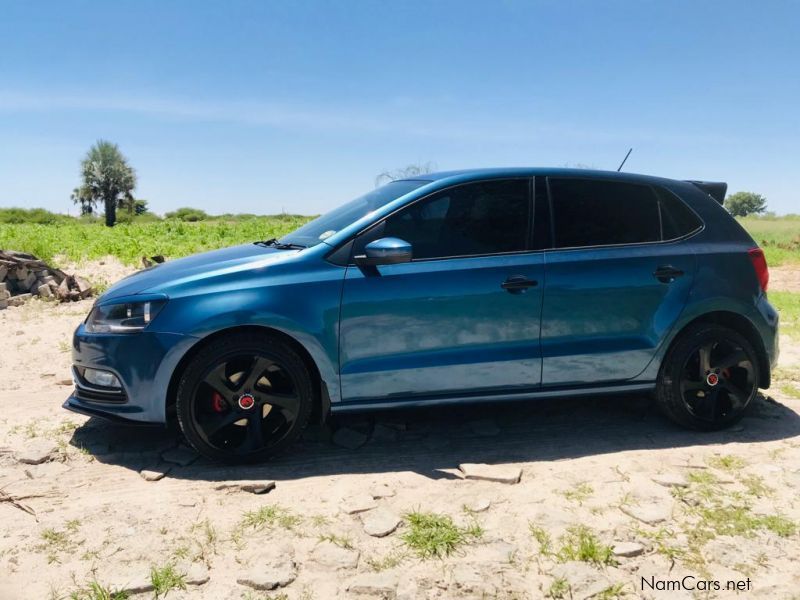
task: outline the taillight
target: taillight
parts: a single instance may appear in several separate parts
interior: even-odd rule
[[[762,289],[765,293],[767,291],[769,280],[769,273],[767,264],[763,250],[757,247],[748,250],[748,254],[752,262],[757,278]]]

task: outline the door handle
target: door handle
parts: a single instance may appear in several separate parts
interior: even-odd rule
[[[501,288],[513,294],[523,293],[528,288],[538,286],[538,281],[529,279],[527,277],[519,275],[510,277],[501,284]]]
[[[676,278],[684,275],[684,271],[669,265],[664,265],[658,267],[653,273],[654,277],[663,283],[670,283]]]

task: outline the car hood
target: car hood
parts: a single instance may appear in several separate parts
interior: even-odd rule
[[[245,244],[194,255],[160,264],[137,272],[121,280],[111,287],[99,298],[98,303],[111,299],[153,291],[159,291],[172,285],[253,268],[261,268],[296,255],[300,251],[290,250],[281,250],[254,244]]]

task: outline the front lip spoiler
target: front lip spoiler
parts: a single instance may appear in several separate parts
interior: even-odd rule
[[[82,402],[73,395],[70,395],[62,405],[62,408],[83,415],[100,418],[116,424],[136,426],[159,427],[165,427],[164,423],[156,422],[141,421],[129,418],[97,408],[87,406],[85,402]]]

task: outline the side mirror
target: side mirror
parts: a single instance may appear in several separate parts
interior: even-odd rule
[[[358,265],[365,266],[374,266],[410,262],[412,259],[412,247],[410,243],[398,238],[387,237],[372,241],[364,247],[365,255],[360,255],[355,257],[355,261]]]

